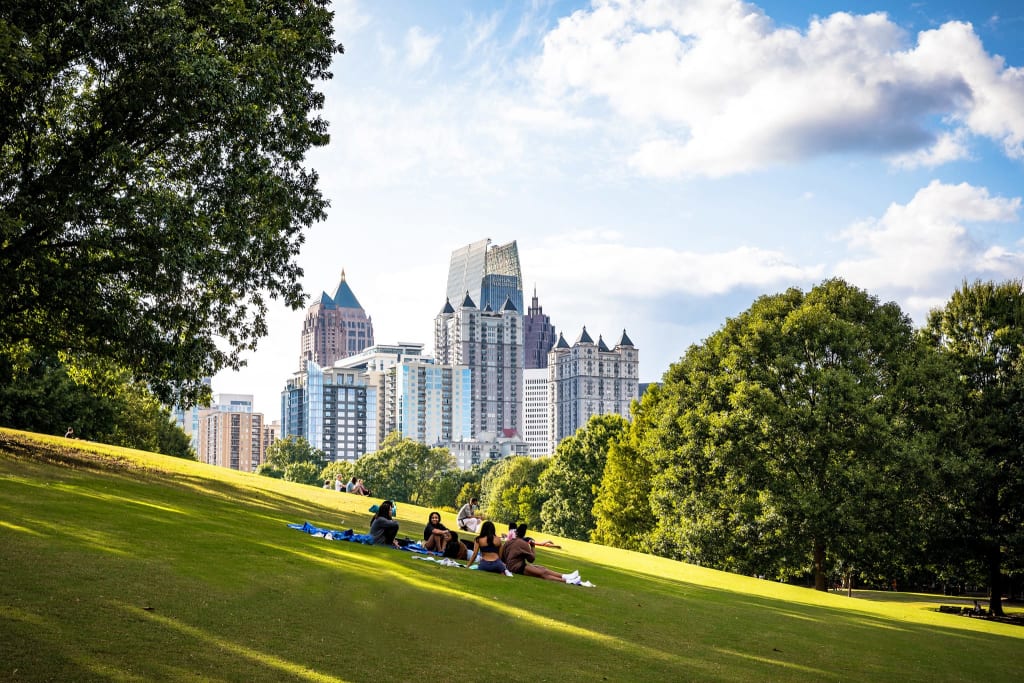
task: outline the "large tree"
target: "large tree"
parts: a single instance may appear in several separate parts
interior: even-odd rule
[[[146,385],[133,379],[131,374],[108,360],[88,357],[73,357],[67,354],[50,355],[29,351],[7,357],[14,361],[8,367],[10,382],[0,382],[0,424],[30,431],[61,435],[70,427],[78,438],[192,459],[196,458],[188,437],[172,420],[169,410],[159,402]]]
[[[943,481],[954,524],[949,534],[986,565],[991,593],[990,610],[995,614],[1003,615],[1002,602],[1004,557],[1019,562],[1024,554],[1024,284],[1017,280],[998,284],[983,281],[961,286],[943,308],[931,312],[927,329],[933,342],[953,360],[959,375],[957,386],[965,417],[949,441],[954,455],[943,462]]]
[[[368,454],[356,461],[354,472],[356,476],[364,479],[374,496],[418,504],[431,503],[436,481],[441,473],[455,466],[455,460],[446,448],[432,448],[406,437],[397,432],[393,432],[384,439],[377,451]]]
[[[907,503],[916,499],[930,443],[917,437],[917,413],[936,401],[918,379],[930,369],[926,347],[915,334],[909,320],[894,303],[880,304],[874,297],[840,280],[829,280],[805,293],[796,289],[762,298],[699,346],[695,346],[665,374],[664,413],[658,418],[661,446],[656,453],[652,505],[659,522],[652,538],[658,551],[723,568],[784,576],[812,567],[816,589],[825,590],[830,558],[848,563],[885,561],[884,555],[901,542],[917,509]]]
[[[544,500],[542,496],[539,482],[542,475],[549,465],[550,458],[535,458],[523,456],[516,456],[499,460],[483,478],[481,484],[482,498],[485,516],[497,523],[526,523],[531,529],[538,529],[542,526],[540,512]]]
[[[602,480],[609,449],[626,434],[628,427],[626,419],[616,414],[592,416],[574,435],[562,440],[558,445],[548,467],[540,477],[541,518],[545,532],[586,541],[595,527],[593,508]]]
[[[633,403],[629,428],[623,438],[610,444],[600,487],[593,508],[595,528],[591,536],[592,542],[639,551],[650,551],[650,534],[655,525],[650,499],[654,471],[653,451],[658,445],[652,434],[655,425],[653,417],[660,402],[661,389],[656,384],[647,390],[639,401]]]
[[[325,215],[326,202],[317,188],[317,175],[302,166],[308,149],[327,143],[326,122],[314,114],[324,103],[314,83],[330,77],[329,65],[341,46],[333,40],[327,0],[250,0],[244,3],[173,0],[57,0],[50,2],[6,0],[0,10],[0,320],[0,356],[19,345],[104,356],[131,370],[166,401],[192,402],[203,394],[201,378],[240,364],[240,354],[266,335],[266,300],[279,298],[292,307],[302,306],[301,271],[294,261],[303,240],[302,230]]]

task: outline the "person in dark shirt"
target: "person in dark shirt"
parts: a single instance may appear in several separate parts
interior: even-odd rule
[[[442,552],[450,539],[451,533],[446,526],[441,523],[441,517],[439,512],[433,510],[430,514],[423,533],[423,547],[432,552]]]
[[[500,557],[500,550],[503,542],[496,533],[493,521],[484,521],[481,527],[480,535],[475,540],[474,550],[466,566],[472,566],[477,557],[481,557],[478,568],[482,570],[502,574],[509,577],[514,576],[506,568]]]
[[[370,533],[373,537],[375,544],[398,546],[395,538],[399,529],[399,523],[392,519],[392,511],[393,503],[389,500],[385,500],[379,506],[377,511],[371,520]]]

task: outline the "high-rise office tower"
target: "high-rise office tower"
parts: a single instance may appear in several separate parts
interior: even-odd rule
[[[547,368],[548,354],[556,343],[555,329],[548,316],[544,314],[537,297],[536,288],[534,288],[531,304],[524,319],[524,347],[525,369]]]
[[[548,369],[544,368],[527,368],[524,372],[524,400],[522,412],[524,425],[522,437],[528,445],[529,456],[536,457],[551,454],[550,447],[550,409],[548,379]]]
[[[500,311],[509,298],[518,313],[523,313],[522,279],[516,241],[503,245],[491,245],[491,239],[484,239],[452,251],[446,296],[455,305],[468,294],[482,312],[486,310]]]
[[[601,337],[596,344],[584,326],[580,336],[571,347],[561,334],[549,355],[548,368],[551,415],[549,452],[554,453],[558,442],[574,433],[588,422],[591,416],[615,413],[629,419],[631,402],[638,397],[638,351],[624,330],[618,343],[610,350]]]
[[[438,362],[445,365],[463,366],[469,369],[471,380],[470,392],[472,437],[476,437],[482,433],[522,434],[523,369],[522,317],[508,296],[498,311],[489,305],[480,310],[470,295],[464,295],[454,307],[449,299],[435,320],[435,352]]]
[[[346,276],[343,269],[340,282],[333,296],[328,295],[326,291],[308,307],[301,338],[301,350],[299,364],[300,371],[304,369],[306,361],[313,361],[322,368],[329,368],[337,360],[357,353],[374,344],[372,320],[359,303],[346,281]]]

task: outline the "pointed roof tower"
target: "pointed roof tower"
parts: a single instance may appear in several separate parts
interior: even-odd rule
[[[584,326],[581,333],[580,337],[576,341],[577,344],[582,343],[587,343],[592,344],[594,343],[592,339],[588,333],[585,326]]]
[[[468,291],[467,291],[463,302],[462,307],[476,308],[476,305],[472,299]]]
[[[556,349],[569,349],[570,347],[564,337],[562,333],[559,333],[558,339],[554,347]]]
[[[598,350],[605,352],[611,351],[610,350],[603,340],[603,336],[599,335],[598,345]]]
[[[510,297],[507,296],[505,301],[501,309],[503,311],[509,311],[518,312],[518,310]]]
[[[346,281],[346,276],[344,268],[341,273],[341,278],[338,286],[332,298],[336,306],[340,308],[363,309]]]
[[[627,335],[625,329],[624,329],[620,340],[617,345],[620,346],[628,346],[633,347],[634,345],[630,339]]]
[[[444,306],[442,309],[441,314],[451,314],[455,312],[450,302],[450,299],[446,297],[446,301]]]

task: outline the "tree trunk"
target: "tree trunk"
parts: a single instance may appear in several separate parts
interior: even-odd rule
[[[826,558],[825,547],[820,541],[816,539],[813,546],[813,561],[815,577],[815,589],[819,591],[827,592],[828,588],[827,583],[827,578],[825,572],[825,562]]]
[[[1004,616],[1002,604],[1002,584],[1001,561],[1001,550],[998,543],[989,552],[989,584],[990,590],[989,611],[991,615],[998,616]]]

